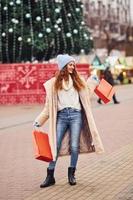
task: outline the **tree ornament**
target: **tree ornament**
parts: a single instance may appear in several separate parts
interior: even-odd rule
[[[10,20],[15,24],[18,24],[20,22],[16,19],[14,18]]]
[[[9,28],[8,30],[11,34],[13,32],[13,28]]]
[[[3,9],[4,11],[8,10],[8,7],[6,5]]]
[[[56,3],[62,3],[62,0],[55,0]]]
[[[85,37],[86,40],[90,40],[89,39],[88,35],[87,37]]]
[[[18,41],[22,41],[22,37],[20,37],[22,36],[18,37]]]
[[[15,24],[18,24],[19,22],[20,21],[16,19],[15,22]]]
[[[85,22],[83,21],[80,22],[82,23],[80,24],[85,25]]]
[[[13,18],[11,20],[14,24],[16,19],[14,18]]]
[[[31,38],[29,38],[28,37],[27,42],[31,42]]]
[[[16,0],[16,4],[20,5],[21,3],[21,1],[20,0]]]
[[[38,35],[39,38],[42,38],[43,36],[42,32],[41,34],[40,32]]]
[[[2,34],[2,37],[5,37],[6,35],[6,33],[4,31]]]
[[[84,49],[81,49],[80,52],[83,53],[85,52]]]
[[[62,20],[61,18],[57,18],[59,19],[55,22],[58,24],[59,24],[63,21]]]
[[[71,37],[72,35],[72,34],[68,32],[69,33],[66,33],[67,38],[68,37]]]
[[[51,31],[50,27],[49,29],[48,27],[46,30],[47,33],[50,33]]]
[[[37,16],[36,19],[36,21],[41,21],[41,17],[39,16]]]
[[[25,17],[28,18],[32,17],[31,16],[30,13],[26,13]]]
[[[73,31],[74,34],[77,34],[78,32],[77,28],[76,30],[75,28]]]
[[[56,24],[55,23],[54,28],[58,28],[58,25]]]
[[[84,37],[87,37],[87,34],[85,32]]]
[[[50,22],[50,18],[46,18],[46,22]]]
[[[56,8],[55,11],[56,13],[60,13],[60,9],[58,8]]]
[[[83,6],[85,5],[81,4],[81,8],[85,7]]]
[[[78,8],[75,9],[77,13],[78,12],[81,10]]]
[[[68,13],[67,16],[70,17],[71,17],[71,13]]]
[[[59,33],[61,30],[60,26],[57,30],[58,30]]]
[[[10,3],[9,1],[9,5],[12,6],[14,5],[14,2],[11,1]]]

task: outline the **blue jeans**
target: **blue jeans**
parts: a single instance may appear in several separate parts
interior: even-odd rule
[[[71,158],[70,167],[76,167],[77,161],[78,161],[79,147],[79,143],[80,135],[82,124],[82,115],[80,110],[72,108],[64,108],[64,109],[58,112],[57,115],[57,131],[56,129],[57,137],[57,156],[56,161],[53,161],[49,163],[49,169],[54,169],[55,167],[58,156],[60,149],[63,137],[64,137],[65,132],[69,129],[70,137],[70,144]]]

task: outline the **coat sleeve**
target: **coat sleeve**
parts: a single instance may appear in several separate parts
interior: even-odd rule
[[[41,113],[39,114],[35,120],[35,124],[36,123],[40,124],[38,125],[41,126],[48,120],[49,116],[49,100],[47,95],[46,98],[46,99],[44,107]]]
[[[44,87],[46,91],[46,99],[44,107],[42,111],[37,117],[35,120],[35,124],[36,123],[40,126],[41,126],[48,120],[49,116],[49,92],[50,88],[49,90],[50,81],[51,80],[47,81],[48,82],[44,83]]]

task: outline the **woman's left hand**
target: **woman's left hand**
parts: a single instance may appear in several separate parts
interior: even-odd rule
[[[38,122],[34,122],[33,125],[33,126],[38,128],[39,126],[40,128],[40,124]]]

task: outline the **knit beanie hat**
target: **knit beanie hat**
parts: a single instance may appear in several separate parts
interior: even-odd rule
[[[57,61],[59,70],[62,70],[64,66],[68,64],[69,62],[74,61],[75,63],[75,59],[71,56],[70,56],[67,54],[59,54],[57,57]]]

